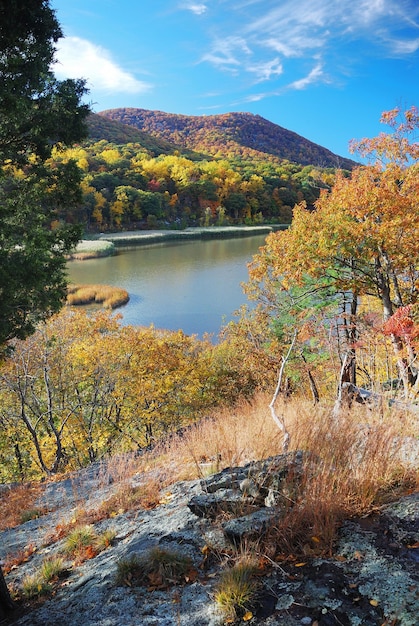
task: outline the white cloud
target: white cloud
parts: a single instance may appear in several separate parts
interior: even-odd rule
[[[205,4],[199,3],[194,3],[188,2],[181,5],[181,8],[188,10],[197,15],[201,15],[205,13],[206,12],[208,8]]]
[[[293,82],[288,85],[288,89],[300,90],[304,89],[310,85],[319,81],[324,78],[324,74],[323,69],[321,64],[317,64],[310,72],[307,76],[301,79],[297,80]]]
[[[257,75],[257,82],[265,81],[280,75],[283,73],[283,67],[279,59],[277,58],[266,62],[262,62],[247,66],[246,70]]]
[[[146,93],[152,88],[152,84],[136,79],[134,75],[119,67],[107,50],[84,39],[77,37],[67,37],[58,41],[56,59],[53,69],[56,76],[61,79],[70,78],[84,78],[87,82],[87,86],[94,91],[128,93]]]

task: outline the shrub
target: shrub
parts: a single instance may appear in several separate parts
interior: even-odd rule
[[[44,579],[41,573],[37,571],[37,573],[30,575],[24,577],[22,584],[22,588],[23,594],[27,599],[32,599],[47,595],[51,590],[51,586]]]
[[[93,546],[96,536],[93,527],[85,525],[87,526],[81,526],[76,528],[69,533],[65,540],[64,547],[64,551],[66,554],[75,556],[86,549],[88,547]]]
[[[61,557],[57,556],[52,556],[52,557],[45,559],[42,564],[40,570],[40,574],[46,583],[50,582],[55,579],[59,578],[67,570],[66,565],[64,561]]]
[[[222,572],[215,594],[215,600],[222,610],[228,620],[234,620],[243,616],[247,613],[251,613],[254,604],[258,593],[259,586],[255,576],[257,569],[256,563],[251,559],[247,557]]]
[[[20,518],[20,523],[24,523],[31,520],[36,519],[42,516],[43,512],[41,510],[37,509],[29,509],[31,510],[24,511],[21,513]]]
[[[116,533],[113,529],[108,529],[98,536],[95,532],[93,527],[89,525],[75,527],[68,535],[65,540],[64,547],[64,551],[67,555],[72,556],[79,562],[95,557],[99,553],[111,545]]]

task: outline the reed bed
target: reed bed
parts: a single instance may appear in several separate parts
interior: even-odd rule
[[[66,305],[75,306],[95,304],[100,304],[107,309],[114,309],[125,305],[129,300],[129,295],[127,291],[121,288],[105,285],[70,285],[68,289]]]

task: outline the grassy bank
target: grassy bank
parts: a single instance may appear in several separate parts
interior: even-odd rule
[[[115,246],[113,242],[106,240],[83,240],[78,243],[76,248],[69,258],[76,260],[84,260],[109,256],[113,255],[115,252]]]
[[[223,239],[261,235],[267,235],[275,228],[270,226],[240,227],[214,227],[203,228],[188,228],[184,230],[161,230],[139,231],[133,231],[114,233],[107,233],[99,236],[99,241],[107,240],[111,242],[116,246],[139,245],[146,245],[156,243],[163,243],[167,241],[203,240],[208,239]]]

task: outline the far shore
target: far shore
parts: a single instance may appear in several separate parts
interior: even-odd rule
[[[116,247],[146,245],[176,241],[194,240],[221,239],[266,235],[277,230],[285,230],[289,225],[244,226],[233,226],[191,227],[184,230],[147,230],[101,233],[91,238],[80,241],[75,250],[70,256],[68,260],[84,260],[114,255]]]
[[[215,226],[209,227],[190,227],[184,230],[160,230],[138,231],[132,231],[112,233],[103,233],[96,237],[100,240],[105,240],[113,242],[115,246],[158,243],[166,241],[197,239],[228,238],[252,236],[259,235],[268,234],[277,228],[274,226],[267,225],[263,226],[244,226],[236,227],[232,226],[220,227]],[[279,224],[278,228],[286,228],[287,226],[280,226]]]
[[[116,246],[156,243],[160,243],[166,241],[178,241],[192,239],[227,239],[231,237],[250,237],[253,235],[262,235],[267,234],[273,231],[273,226],[210,226],[208,227],[191,227],[184,230],[140,230],[115,233],[102,233],[96,238],[103,240],[111,241]]]

